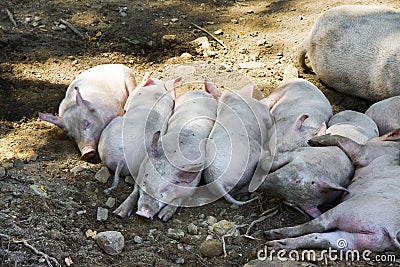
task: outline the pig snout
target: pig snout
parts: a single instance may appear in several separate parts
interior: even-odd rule
[[[81,159],[85,161],[91,161],[96,159],[96,156],[97,152],[93,145],[86,145],[88,146],[84,146],[81,150]]]

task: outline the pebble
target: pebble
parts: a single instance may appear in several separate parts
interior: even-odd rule
[[[117,255],[122,252],[122,250],[124,246],[124,237],[121,232],[115,231],[104,231],[106,232],[101,232],[97,234],[94,238],[94,239],[102,250],[110,255]]]
[[[134,185],[135,183],[135,181],[133,177],[129,175],[125,177],[125,182],[130,185]]]
[[[222,245],[220,241],[212,240],[205,240],[200,246],[200,253],[207,257],[216,257],[222,255],[223,251],[222,249]]]
[[[108,217],[108,209],[102,207],[98,207],[97,211],[97,215],[96,220],[99,221],[106,221]]]
[[[167,237],[177,240],[184,237],[185,234],[184,233],[181,229],[177,229],[169,228],[167,233]]]
[[[6,176],[6,169],[4,167],[0,167],[0,178],[2,178]]]
[[[42,197],[43,197],[47,198],[48,196],[46,192],[38,186],[36,185],[30,185],[30,189],[32,189],[34,193]]]
[[[78,215],[82,215],[86,213],[86,210],[79,210],[81,211],[77,211],[76,214]]]
[[[184,249],[184,248],[182,244],[178,243],[177,246],[178,251],[183,251]]]
[[[84,170],[85,169],[81,166],[76,166],[69,171],[74,174],[75,175],[76,175]]]
[[[116,199],[112,197],[109,197],[106,202],[105,205],[106,206],[109,208],[110,208],[114,207],[116,203]]]
[[[223,33],[222,29],[219,29],[213,32],[215,33],[213,34],[218,35],[222,35]]]
[[[205,219],[205,214],[201,214],[197,217],[200,219]]]
[[[38,157],[38,154],[35,153],[31,155],[28,160],[31,161],[36,161]]]
[[[174,262],[177,264],[184,264],[185,262],[184,258],[179,258]]]
[[[190,53],[184,52],[184,53],[180,55],[180,58],[184,60],[189,60],[193,58],[193,57]]]
[[[177,18],[173,18],[172,17],[171,22],[175,23],[179,21],[179,19]]]
[[[141,244],[143,242],[143,238],[139,236],[135,236],[134,238],[134,242],[138,244]]]
[[[238,222],[236,223],[240,223],[244,221],[245,219],[246,218],[242,215],[236,215],[233,217],[233,221]]]
[[[198,233],[198,228],[194,223],[190,223],[187,228],[188,233],[193,235],[197,235]]]
[[[176,43],[177,39],[177,36],[175,35],[163,35],[162,38],[161,42],[163,47],[171,46],[172,44]]]
[[[216,218],[213,216],[207,216],[207,223],[208,225],[212,225],[218,221],[217,218]]]
[[[190,251],[194,248],[190,245],[186,245],[184,248],[186,249],[184,250]]]
[[[110,176],[110,174],[107,167],[102,167],[95,175],[95,179],[99,181],[99,182],[106,183],[108,180]]]
[[[238,24],[239,23],[237,19],[231,19],[231,22],[234,24]]]

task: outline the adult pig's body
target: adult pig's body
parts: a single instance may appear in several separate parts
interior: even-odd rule
[[[400,127],[400,96],[396,96],[380,101],[374,104],[369,107],[365,114],[372,118],[376,123],[379,129],[380,136],[383,135]]]
[[[324,83],[342,93],[356,96],[373,101],[377,101],[400,94],[400,12],[388,7],[377,6],[345,5],[343,6],[335,7],[327,11],[317,20],[308,37],[302,44],[299,52],[298,61],[302,67],[308,69],[305,63],[305,56],[307,53],[312,69]]]

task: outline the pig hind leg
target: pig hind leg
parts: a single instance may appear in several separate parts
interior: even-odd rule
[[[158,213],[158,217],[164,221],[168,221],[173,215],[176,211],[178,207],[179,206],[168,205],[161,209],[162,210]]]
[[[113,211],[113,214],[121,218],[124,218],[131,215],[132,211],[138,200],[139,196],[139,186],[135,183],[134,189],[132,192],[118,208]]]
[[[120,179],[120,174],[122,167],[123,169],[124,162],[120,162],[122,161],[118,162],[115,172],[113,181],[111,187],[108,188],[103,191],[105,194],[110,195],[117,187],[119,183]]]
[[[272,247],[276,250],[287,249],[293,250],[298,249],[326,249],[331,248],[337,250],[362,250],[369,249],[373,251],[381,251],[385,249],[388,244],[381,238],[387,239],[388,236],[383,236],[379,233],[352,233],[338,230],[338,231],[323,233],[313,233],[298,237],[275,240],[267,242],[267,245]]]

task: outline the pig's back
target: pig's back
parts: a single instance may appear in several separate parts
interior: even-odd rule
[[[365,114],[372,118],[378,126],[380,136],[387,133],[400,127],[400,96],[396,96],[381,101],[374,104],[367,110]]]

